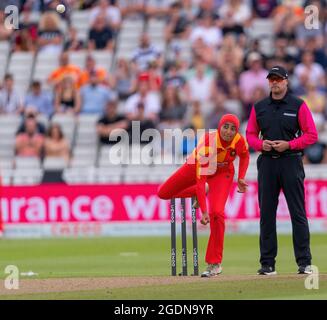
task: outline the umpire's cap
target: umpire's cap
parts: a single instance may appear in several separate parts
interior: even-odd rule
[[[273,75],[279,76],[280,77],[284,79],[288,79],[288,74],[285,68],[284,68],[280,66],[276,66],[272,67],[267,76],[267,78],[268,78]]]

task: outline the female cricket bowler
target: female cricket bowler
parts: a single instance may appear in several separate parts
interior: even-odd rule
[[[227,114],[222,117],[219,123],[218,129],[212,132],[206,133],[185,163],[159,187],[158,196],[162,199],[196,197],[196,202],[192,205],[200,207],[202,214],[201,223],[204,225],[210,223],[210,233],[205,260],[208,265],[207,270],[200,275],[203,277],[209,277],[218,275],[223,271],[221,266],[223,253],[224,231],[225,231],[224,210],[225,206],[232,184],[235,171],[233,163],[237,155],[240,158],[238,176],[238,192],[244,193],[248,185],[244,181],[249,162],[249,153],[247,144],[245,139],[242,135],[238,133],[239,127],[239,120],[235,115]],[[207,208],[206,195],[206,184],[208,187],[208,192],[209,212]],[[206,161],[203,159],[211,159]]]

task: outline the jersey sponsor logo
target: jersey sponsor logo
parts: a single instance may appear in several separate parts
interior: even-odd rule
[[[294,117],[296,117],[296,114],[288,113],[284,113],[284,115]]]

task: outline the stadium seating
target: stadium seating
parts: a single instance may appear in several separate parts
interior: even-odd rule
[[[68,162],[63,159],[50,157],[43,159],[15,157],[15,135],[21,121],[21,117],[17,115],[0,115],[0,165],[2,180],[5,185],[39,184],[45,170],[64,169],[64,179],[69,183],[75,184],[80,183],[160,183],[176,170],[181,163],[172,165],[162,164],[162,157],[157,154],[149,155],[146,164],[139,165],[133,164],[127,165],[128,161],[138,159],[143,149],[132,148],[124,150],[120,155],[112,147],[99,145],[96,129],[96,123],[101,115],[83,115],[75,116],[64,114],[56,114],[50,120],[44,115],[38,115],[38,120],[47,128],[52,123],[59,123],[71,147],[71,160]],[[83,69],[85,65],[85,59],[88,53],[92,54],[96,61],[97,66],[106,69],[109,73],[115,71],[115,64],[120,57],[130,59],[135,50],[139,45],[139,37],[144,31],[148,33],[152,44],[162,52],[166,60],[174,60],[177,52],[181,53],[181,58],[187,62],[192,62],[192,51],[190,41],[173,39],[168,45],[163,35],[166,24],[166,20],[151,17],[147,19],[125,17],[122,22],[117,38],[116,45],[113,52],[97,50],[90,52],[86,50],[74,51],[69,53],[70,63]],[[59,66],[59,54],[35,54],[31,52],[11,52],[11,43],[7,41],[0,41],[0,80],[6,72],[13,73],[16,88],[22,95],[26,94],[32,80],[38,80],[42,82],[42,87],[47,90],[51,89],[47,81],[51,72]],[[247,36],[251,39],[259,39],[261,51],[267,54],[272,52],[273,45],[274,31],[272,19],[259,19],[255,18],[250,27],[245,29]],[[87,42],[90,26],[90,10],[73,10],[70,19],[72,27],[76,29],[78,39]],[[312,178],[327,177],[327,165],[307,165],[305,168],[307,176]],[[247,179],[252,180],[256,179],[256,160],[259,154],[251,154],[250,166]],[[320,140],[327,143],[327,123],[326,130],[320,134]],[[32,12],[32,21],[39,22],[40,13]],[[124,109],[124,101],[118,101],[118,113],[122,113]],[[62,20],[61,29],[67,33],[68,26],[66,22]],[[246,122],[241,125],[240,133],[245,134]],[[183,159],[183,155],[177,154],[177,159]],[[120,159],[122,164],[115,163]]]
[[[90,26],[89,18],[90,12],[89,10],[82,11],[74,10],[71,15],[71,26],[77,30],[77,35],[78,39],[84,41],[84,42],[88,39],[88,35]]]
[[[135,20],[125,19],[122,24],[117,41],[116,55],[116,59],[122,58],[126,58],[130,59],[134,51],[137,47],[139,42],[139,37],[144,30],[145,25],[143,20]]]
[[[14,78],[15,82],[15,86],[17,90],[22,96],[25,95],[29,87],[30,79],[31,81],[32,70],[34,62],[34,53],[30,52],[12,52],[11,56],[9,61],[8,72],[12,74]]]
[[[0,41],[0,79],[3,79],[3,77],[6,71],[9,55],[10,46],[9,42],[5,41]]]

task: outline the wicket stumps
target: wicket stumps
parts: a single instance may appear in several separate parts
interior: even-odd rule
[[[176,245],[176,199],[171,199],[170,206],[171,230],[171,272],[172,276],[177,276],[177,267],[176,258],[177,254]],[[182,250],[182,272],[178,275],[187,276],[187,249],[186,214],[186,199],[182,197],[181,202],[181,228]],[[199,274],[198,259],[198,245],[197,234],[196,213],[196,209],[192,207],[193,199],[191,199],[192,217],[192,228],[193,250],[193,275],[196,276]]]

